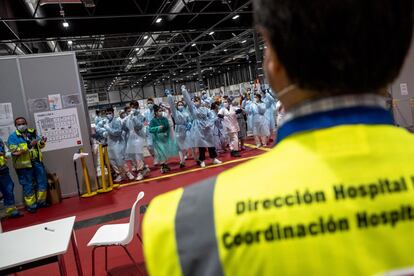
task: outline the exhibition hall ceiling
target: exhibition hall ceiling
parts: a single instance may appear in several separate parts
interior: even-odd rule
[[[147,85],[195,80],[237,67],[241,64],[255,62],[254,32],[252,14],[252,0],[119,0],[1,0],[0,5],[0,55],[22,54],[75,51],[82,76],[86,83],[86,91],[91,93],[98,89],[130,88]],[[263,44],[260,38],[256,40],[257,49],[263,50]],[[87,83],[100,82],[99,87]]]

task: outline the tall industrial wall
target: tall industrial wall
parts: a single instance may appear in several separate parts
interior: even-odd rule
[[[76,106],[78,115],[83,143],[83,148],[85,152],[91,153],[90,134],[90,123],[86,111],[86,102],[80,84],[81,82],[75,55],[76,54],[70,53],[64,54],[35,55],[19,56],[9,56],[4,58],[0,58],[0,103],[11,103],[13,112],[14,118],[21,116],[27,118],[30,127],[35,127],[33,113],[29,110],[28,99],[46,98],[52,94],[71,95],[78,94],[81,100],[80,104]],[[44,152],[44,163],[48,171],[56,173],[60,180],[62,192],[63,196],[68,196],[75,195],[77,192],[75,173],[73,161],[73,154],[79,150],[80,146],[51,151]],[[15,194],[19,203],[22,201],[22,192],[11,162],[7,163],[11,169],[12,175],[15,185]],[[95,170],[91,154],[87,159],[87,164],[92,181],[94,184]],[[81,186],[83,180],[80,175]]]

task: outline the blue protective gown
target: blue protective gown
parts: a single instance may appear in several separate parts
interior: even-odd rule
[[[143,157],[144,149],[145,144],[147,135],[145,128],[145,117],[141,114],[139,110],[136,110],[128,116],[125,121],[125,127],[127,130],[127,137],[125,150],[126,160],[137,160],[137,155]]]
[[[149,125],[151,121],[154,117],[154,111],[151,109],[146,109],[143,114],[147,123],[147,125]],[[149,131],[148,126],[147,126],[145,130],[146,131],[147,139],[147,146],[151,148],[152,148],[153,145],[152,136]]]
[[[192,125],[190,113],[185,108],[183,111],[179,111],[175,106],[173,97],[170,95],[168,95],[168,100],[175,123],[175,137],[177,145],[180,151],[188,149],[192,147],[191,138],[191,125]]]
[[[256,136],[268,136],[270,135],[269,124],[267,119],[265,115],[266,110],[266,106],[264,102],[257,103],[251,101],[247,103],[246,107],[246,111],[252,118],[252,127],[253,135]]]
[[[268,122],[270,134],[271,132],[272,134],[275,130],[275,124],[276,126],[275,120],[276,102],[274,98],[270,93],[271,92],[266,92],[266,93],[262,100],[266,107],[265,116]]]
[[[247,122],[247,131],[253,131],[253,114],[250,113],[246,111],[247,106],[248,105],[252,102],[251,101],[246,99],[245,98],[242,102],[242,107],[246,112],[247,119],[246,124]]]
[[[193,147],[215,147],[214,136],[214,125],[216,117],[214,112],[208,108],[202,106],[200,107],[196,107],[190,97],[188,91],[184,90],[182,91],[184,99],[187,104],[191,117],[193,121],[190,133],[191,142]]]
[[[104,134],[103,134],[107,139],[108,150],[108,154],[111,164],[119,167],[123,165],[124,152],[125,148],[125,138],[122,124],[119,118],[114,118],[110,120],[105,120],[105,124],[99,128]]]

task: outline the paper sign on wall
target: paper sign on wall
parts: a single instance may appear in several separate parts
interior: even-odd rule
[[[401,83],[400,85],[401,95],[403,96],[407,96],[409,95],[408,90],[408,84],[406,83]]]
[[[99,103],[99,97],[98,93],[94,93],[92,94],[86,94],[86,99],[88,107],[89,106],[94,105]]]
[[[68,109],[56,110],[52,111],[36,113],[34,115],[37,130],[40,136],[47,137],[46,147],[42,151],[49,151],[63,149],[82,145],[82,140],[77,108],[70,108]]]
[[[55,110],[62,109],[62,99],[60,94],[51,94],[53,95],[48,95],[49,104],[50,108],[50,110]]]
[[[12,109],[12,104],[10,103],[0,103],[0,135],[1,139],[5,142],[8,138],[9,136],[15,129],[14,125],[14,121]]]
[[[68,108],[68,107],[72,107],[76,106],[80,104],[80,98],[78,94],[73,94],[69,95],[63,95],[62,98],[63,103],[63,107]]]
[[[39,98],[37,99],[29,99],[28,102],[29,110],[32,112],[40,112],[49,110],[49,102],[48,98]]]

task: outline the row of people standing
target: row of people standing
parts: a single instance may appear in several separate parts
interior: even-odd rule
[[[155,105],[153,99],[147,99],[147,108],[141,112],[138,101],[133,101],[121,112],[120,117],[114,117],[114,110],[110,108],[106,110],[106,118],[96,119],[96,131],[97,135],[105,138],[108,146],[108,151],[111,164],[118,175],[114,181],[118,182],[127,178],[141,180],[150,172],[149,165],[145,164],[144,151],[145,146],[154,159],[154,165],[160,165],[162,174],[171,170],[167,162],[171,157],[179,156],[180,162],[180,168],[184,168],[186,157],[191,154],[200,167],[205,167],[207,151],[213,165],[222,163],[218,158],[219,152],[229,146],[231,157],[240,157],[240,150],[244,148],[244,141],[247,135],[247,130],[251,130],[254,134],[257,147],[266,146],[275,128],[274,109],[275,101],[271,92],[265,92],[262,100],[261,94],[254,94],[250,93],[239,101],[230,97],[214,100],[205,93],[200,97],[191,97],[184,85],[182,91],[182,100],[176,102],[170,91],[166,90],[168,104]]]

